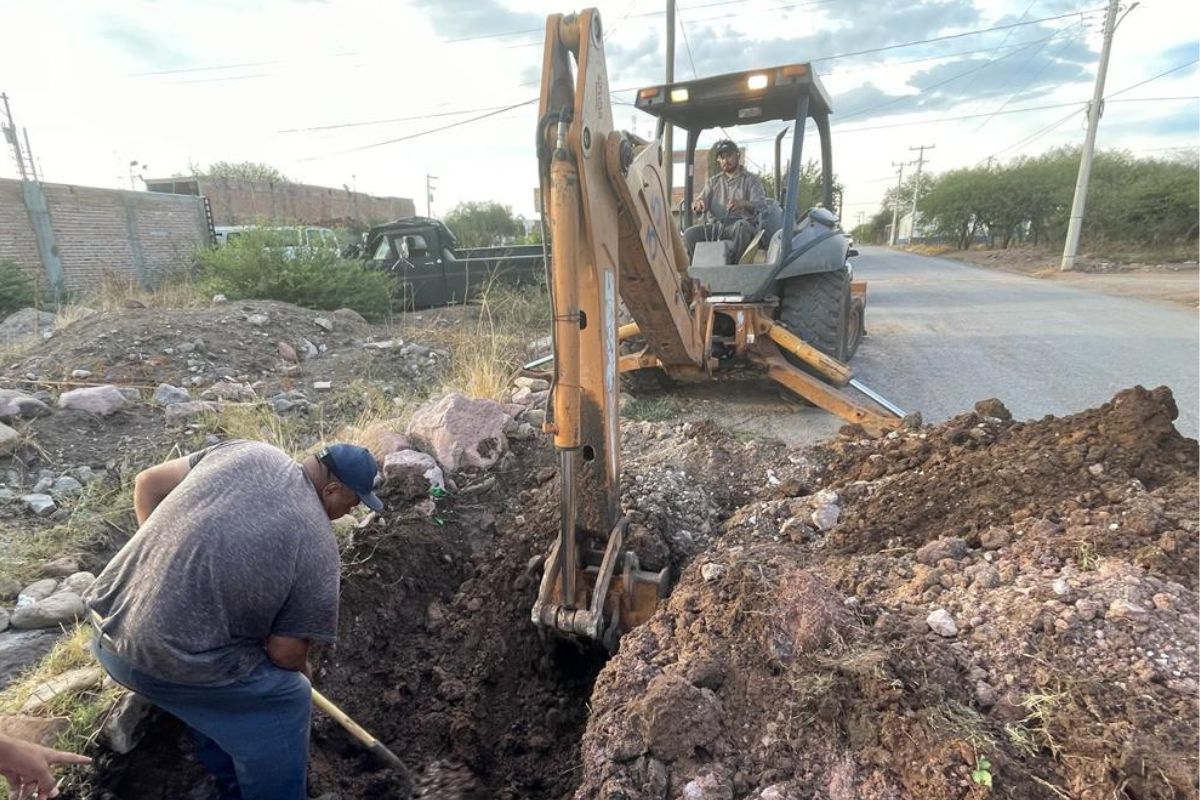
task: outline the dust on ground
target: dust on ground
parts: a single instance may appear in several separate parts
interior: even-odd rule
[[[1020,248],[958,251],[941,248],[914,248],[915,251],[991,268],[1028,275],[1061,284],[1117,296],[1178,304],[1194,307],[1200,306],[1200,276],[1196,260],[1156,262],[1119,261],[1085,254],[1079,258],[1073,271],[1065,272],[1060,270],[1061,254],[1037,248]]]

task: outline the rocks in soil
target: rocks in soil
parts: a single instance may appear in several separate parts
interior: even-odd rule
[[[725,665],[722,681],[711,690],[721,711],[700,721],[684,716],[655,741],[677,736],[683,747],[660,758],[672,792],[755,798],[844,797],[960,798],[971,790],[980,741],[1012,796],[1185,796],[1194,790],[1197,672],[1197,446],[1170,425],[1177,411],[1168,390],[1133,388],[1100,407],[1067,417],[1016,423],[992,402],[941,425],[899,432],[883,439],[843,438],[806,454],[816,468],[804,475],[776,466],[780,484],[814,485],[839,493],[842,517],[824,537],[805,534],[810,503],[764,491],[727,517],[714,544],[683,573],[672,594],[651,620],[629,633],[596,684],[580,753],[583,769],[575,800],[620,795],[630,800],[666,797],[647,782],[647,759],[658,756],[646,740],[642,701],[655,683],[693,675],[690,665],[711,656]],[[705,709],[696,696],[685,707]],[[693,726],[707,743],[695,745]]]
[[[29,419],[48,415],[53,412],[45,403],[29,394],[17,390],[0,388],[0,420]]]
[[[445,490],[445,482],[442,470],[432,456],[415,450],[403,450],[386,454],[383,461],[384,488],[387,494],[403,501],[427,496],[432,488]]]
[[[17,629],[32,629],[54,627],[75,622],[84,616],[85,610],[80,594],[70,591],[62,591],[27,605],[20,605],[11,613],[10,626]]]
[[[146,732],[148,720],[156,713],[156,708],[152,703],[136,693],[126,691],[116,702],[101,728],[100,735],[104,745],[114,752],[120,754],[127,754],[137,746]]]
[[[57,510],[57,506],[54,500],[49,494],[41,493],[31,493],[21,497],[21,500],[29,511],[37,516],[48,516]]]
[[[38,574],[44,578],[55,579],[65,578],[80,571],[78,560],[72,557],[64,556],[44,563],[38,570]],[[47,596],[60,586],[57,582],[42,596]],[[46,582],[40,581],[32,586],[47,586]],[[26,589],[23,593],[27,595],[31,594],[30,589]]]
[[[109,385],[86,387],[72,390],[62,393],[57,400],[60,408],[77,410],[102,416],[108,416],[127,406],[130,402],[117,386]]]
[[[0,423],[0,455],[5,455],[16,449],[20,441],[20,436],[16,430],[3,423]]]
[[[410,440],[423,451],[432,455],[448,474],[467,468],[485,470],[495,465],[508,449],[508,439],[504,432],[511,419],[498,403],[490,400],[466,397],[460,394],[453,393],[420,407],[414,412],[406,432]]]
[[[184,388],[177,387],[167,383],[160,383],[155,390],[153,397],[153,401],[160,406],[168,406],[173,404],[189,402],[191,399],[190,393]]]
[[[167,423],[176,424],[184,422],[195,417],[207,414],[216,414],[220,412],[222,407],[219,402],[204,400],[197,400],[173,403],[166,406],[164,415]]]
[[[927,615],[926,619],[926,623],[933,632],[941,636],[949,638],[957,635],[958,631],[958,627],[953,617],[949,612],[942,608],[936,608]]]
[[[0,688],[7,686],[15,677],[37,662],[49,652],[62,634],[58,628],[30,630],[10,630],[0,633]]]
[[[53,332],[56,319],[55,315],[29,307],[17,311],[7,316],[0,324],[0,343],[11,343],[35,337],[46,338]]]

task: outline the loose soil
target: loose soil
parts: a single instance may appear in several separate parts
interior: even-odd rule
[[[340,639],[317,654],[314,684],[403,758],[406,775],[379,767],[333,721],[315,713],[310,788],[345,798],[779,800],[807,798],[1169,798],[1195,796],[1197,761],[1197,445],[1171,425],[1178,411],[1168,390],[1134,387],[1104,406],[1067,417],[1017,423],[997,400],[941,424],[870,440],[851,428],[816,448],[791,447],[704,421],[622,421],[622,502],[631,519],[630,544],[646,567],[671,569],[676,588],[649,622],[626,635],[616,656],[539,635],[529,618],[545,551],[557,534],[559,485],[553,451],[543,439],[512,442],[512,451],[489,473],[454,475],[458,490],[429,514],[415,508],[372,519],[344,540]],[[211,793],[177,724],[163,716],[128,757],[99,750],[92,797],[209,798]],[[181,365],[129,361],[130,337],[153,336],[157,352],[197,337],[190,327],[137,312],[92,321],[75,343],[62,333],[8,374],[51,377],[56,363],[79,369],[86,339],[120,326],[122,343],[93,364],[111,379],[178,380]],[[48,454],[23,451],[32,471],[43,457],[106,464],[128,448],[179,441],[151,408],[139,406],[102,424],[59,413],[28,424]],[[273,354],[278,339],[308,335],[312,312],[282,306],[269,315],[296,328],[250,337],[256,348],[234,351],[233,316],[207,328],[206,351],[228,349],[229,364],[205,363],[282,388],[291,380]],[[392,355],[330,340],[326,346],[390,372]],[[210,309],[198,324],[236,311]]]

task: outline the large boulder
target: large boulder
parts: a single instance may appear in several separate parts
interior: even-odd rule
[[[60,408],[78,410],[103,416],[109,416],[125,406],[130,402],[126,396],[118,387],[111,385],[95,386],[72,390],[61,394],[58,400],[58,404]]]
[[[45,403],[29,394],[17,390],[0,388],[0,420],[10,420],[18,418],[30,418],[49,415],[52,411]]]
[[[72,623],[84,616],[85,608],[81,597],[74,592],[62,591],[34,603],[16,608],[11,615],[10,624],[14,629],[33,629],[54,627]]]
[[[55,322],[55,315],[29,307],[15,312],[4,319],[0,324],[0,343],[13,342],[32,337],[39,337],[44,338],[52,332]]]
[[[421,407],[414,413],[406,432],[417,447],[433,455],[447,472],[453,473],[465,468],[487,469],[496,464],[508,449],[508,441],[504,431],[511,422],[511,418],[499,403],[491,400],[467,397],[454,393]]]
[[[384,457],[383,472],[388,491],[406,500],[427,496],[431,488],[445,489],[443,472],[433,457],[425,453],[413,450],[403,450],[398,452],[389,453]]]
[[[62,634],[59,629],[41,629],[24,631],[7,631],[0,635],[0,688],[8,685],[15,676],[23,672],[30,666],[36,663],[51,650]]]

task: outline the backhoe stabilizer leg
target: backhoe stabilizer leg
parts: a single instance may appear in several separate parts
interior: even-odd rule
[[[823,353],[780,325],[771,323],[765,334],[780,348],[799,358],[837,387],[845,387],[852,380],[852,371],[847,365]]]
[[[828,384],[790,364],[777,350],[772,353],[757,352],[754,357],[761,364],[766,367],[766,373],[769,378],[817,406],[848,422],[862,425],[869,433],[878,434],[899,428],[903,420],[889,411],[877,411],[864,405],[842,390]]]

